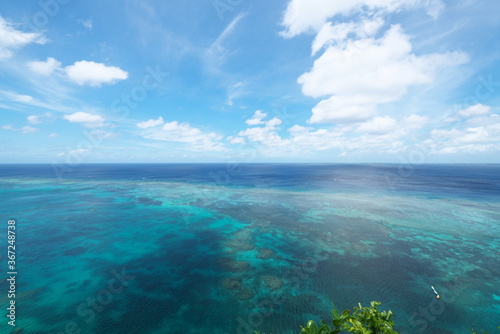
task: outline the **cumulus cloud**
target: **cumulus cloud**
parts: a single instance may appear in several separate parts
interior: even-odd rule
[[[77,112],[72,114],[63,116],[64,119],[72,123],[80,123],[84,125],[85,127],[92,128],[99,127],[103,125],[105,120],[102,116],[95,114],[88,113],[84,112]]]
[[[223,137],[213,132],[207,133],[202,132],[200,129],[193,127],[187,122],[179,123],[178,120],[163,124],[162,128],[157,128],[158,124],[151,126],[141,127],[144,129],[152,128],[142,134],[143,137],[147,139],[183,143],[188,144],[190,149],[197,151],[226,151],[225,147],[219,142]],[[136,125],[140,128],[139,124],[144,125],[150,125],[154,123],[159,123],[159,120],[164,121],[161,117],[157,120],[151,120],[139,123]]]
[[[56,72],[70,80],[81,86],[86,85],[94,87],[99,87],[103,84],[113,84],[120,80],[124,80],[128,78],[128,73],[118,67],[112,66],[108,66],[104,64],[86,60],[78,61],[71,65],[65,67],[61,67],[61,62],[49,56],[45,61],[31,61],[26,63],[26,66],[32,71],[40,75],[49,76]]]
[[[454,128],[439,128],[433,129],[430,133],[431,138],[427,142],[432,145],[437,153],[442,154],[469,153],[474,153],[500,150],[500,117],[496,114],[491,114],[491,107],[486,105],[476,104],[458,112],[459,115],[466,118],[471,118],[464,122],[455,123]]]
[[[261,120],[267,117],[267,114],[262,112],[261,110],[257,110],[251,118],[246,120],[245,123],[249,125],[256,125],[263,124],[265,123]]]
[[[120,80],[124,80],[128,78],[128,73],[118,67],[112,66],[106,66],[105,64],[82,60],[84,61],[76,61],[74,64],[66,67],[64,69],[68,78],[79,85],[87,85],[95,87],[99,87],[103,84],[113,84]]]
[[[49,57],[44,61],[33,61],[26,63],[27,67],[34,72],[39,74],[41,75],[48,76],[52,74],[56,70],[60,69],[61,63],[55,59],[51,57]]]
[[[230,143],[239,144],[251,143],[258,149],[260,154],[271,157],[306,157],[312,153],[313,157],[317,152],[326,151],[330,154],[343,155],[368,153],[373,154],[402,154],[412,149],[415,142],[423,143],[431,154],[442,154],[474,153],[500,150],[500,116],[493,114],[485,117],[484,110],[490,110],[489,106],[484,106],[471,109],[480,114],[472,118],[477,121],[475,126],[470,126],[468,122],[458,123],[457,128],[428,128],[432,126],[447,126],[438,119],[432,119],[427,115],[411,114],[401,117],[385,115],[381,116],[374,115],[362,122],[319,128],[311,126],[295,125],[287,129],[288,135],[279,133],[282,121],[275,117],[271,119],[262,112],[250,118],[259,120],[258,124],[253,125],[239,132],[237,136],[231,136],[226,138]]]
[[[282,24],[285,29],[280,33],[285,37],[290,38],[306,32],[311,32],[315,33],[320,30],[327,20],[338,15],[348,16],[356,12],[361,12],[365,11],[371,13],[388,13],[393,12],[405,7],[424,7],[430,16],[437,17],[444,8],[444,4],[439,0],[338,0],[334,1],[328,0],[291,0],[288,5],[283,17]]]
[[[346,123],[359,122],[368,119],[375,114],[376,106],[369,97],[358,95],[354,95],[352,96],[333,96],[318,103],[312,110],[312,117],[307,121],[310,123],[324,123],[328,122],[341,123]]]
[[[326,23],[318,32],[312,44],[312,50],[311,52],[313,56],[319,51],[326,46],[337,45],[345,46],[349,36],[351,35],[360,38],[364,38],[372,36],[384,25],[384,19],[377,17],[370,20],[366,19],[359,22],[345,22],[333,25],[331,22]]]
[[[147,121],[140,122],[136,124],[138,128],[143,128],[143,129],[157,126],[165,124],[164,123],[164,121],[162,117],[161,116],[157,119],[151,119]]]
[[[384,134],[394,130],[398,125],[397,121],[393,118],[389,116],[379,117],[377,116],[370,120],[359,125],[357,129],[358,133],[359,132],[374,134]]]
[[[230,136],[225,139],[228,141],[232,144],[245,144],[246,142],[245,138],[241,137]]]
[[[302,85],[302,91],[305,96],[320,97],[330,96],[317,104],[312,110],[313,114],[309,121],[310,123],[345,122],[354,122],[366,120],[375,114],[378,104],[396,101],[403,97],[410,86],[431,83],[438,68],[461,64],[467,61],[468,57],[463,53],[455,52],[417,56],[411,53],[412,48],[408,36],[404,34],[401,26],[395,25],[388,29],[383,36],[377,39],[372,37],[359,39],[348,38],[341,43],[335,43],[327,47],[323,54],[315,61],[312,69],[299,77],[298,83]]]
[[[444,4],[439,0],[290,0],[282,21],[283,29],[282,36],[289,38],[305,33],[311,33],[315,35],[311,45],[311,55],[316,58],[311,69],[296,80],[302,87],[303,95],[321,99],[312,110],[312,115],[307,123],[353,123],[366,122],[377,115],[378,105],[401,100],[411,87],[433,83],[438,72],[442,67],[459,65],[468,61],[467,54],[460,52],[448,52],[417,55],[413,53],[411,40],[400,25],[387,25],[384,18],[390,13],[407,9],[426,8],[428,14],[435,17],[443,10]]]
[[[430,121],[430,119],[428,116],[424,116],[415,114],[411,114],[402,119],[401,124],[400,124],[403,128],[411,130],[420,129]]]
[[[303,157],[322,151],[330,151],[337,154],[380,153],[394,154],[404,152],[408,147],[407,142],[409,138],[424,135],[423,129],[430,121],[429,117],[415,114],[411,114],[398,119],[388,116],[375,116],[362,123],[322,128],[308,127],[296,124],[288,129],[288,136],[279,134],[281,121],[275,117],[269,120],[261,119],[261,124],[251,127],[239,132],[237,136],[232,136],[227,138],[230,142],[241,143],[251,142],[259,146],[259,152],[264,155],[273,157],[284,156],[299,156]]]
[[[33,43],[42,44],[46,43],[46,38],[42,34],[38,33],[33,33],[23,32],[15,29],[13,25],[0,16],[0,60],[12,57],[14,55],[14,51],[26,45]]]
[[[477,104],[461,110],[458,113],[459,116],[466,117],[479,116],[483,115],[490,114],[492,110],[490,106],[488,106],[480,104]]]
[[[268,115],[260,110],[257,110],[253,116],[250,119],[246,120],[246,124],[250,125],[254,125],[254,127],[248,128],[238,133],[238,137],[232,138],[232,141],[243,141],[239,138],[247,137],[249,141],[259,142],[263,142],[267,145],[282,145],[283,143],[276,131],[279,128],[277,127],[283,123],[279,118],[275,117],[269,120],[265,121],[264,120]],[[265,125],[263,126],[255,126],[257,125]]]
[[[253,128],[249,128],[243,131],[239,132],[239,137],[247,137],[249,141],[257,142],[261,142],[267,146],[272,146],[285,144],[283,140],[277,133],[274,128],[266,127],[255,127]]]
[[[407,148],[406,139],[417,134],[429,121],[429,117],[413,114],[411,114],[399,120],[389,116],[376,116],[367,121],[356,126],[352,125],[318,130],[311,128],[302,127],[297,125],[289,129],[292,136],[293,143],[300,146],[305,150],[309,147],[317,150],[340,149],[344,154],[349,153],[371,152],[369,153],[387,153],[391,154],[401,152]],[[313,145],[307,146],[308,141]]]

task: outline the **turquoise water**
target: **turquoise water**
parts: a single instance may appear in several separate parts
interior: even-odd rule
[[[83,166],[75,173],[58,178],[47,168],[38,166],[10,167],[3,165],[0,180],[1,217],[6,231],[7,219],[17,219],[17,327],[24,333],[155,333],[274,333],[298,333],[299,326],[310,319],[328,318],[332,302],[340,309],[375,300],[382,301],[382,308],[394,310],[398,330],[403,333],[465,333],[472,327],[493,332],[500,323],[500,166],[454,168],[449,166],[422,167],[412,175],[403,177],[391,166],[306,165],[302,166],[242,165],[237,172],[227,173],[226,165],[162,166]],[[7,308],[6,283],[2,283],[0,301]],[[5,318],[0,326],[5,333],[12,331]],[[435,298],[431,285],[440,293],[440,300]]]

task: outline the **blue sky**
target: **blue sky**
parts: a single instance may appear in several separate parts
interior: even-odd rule
[[[40,162],[72,165],[100,162],[372,162],[415,163],[500,162],[500,39],[499,2],[467,0],[295,0],[264,2],[241,0],[141,1],[104,1],[42,0],[3,3],[0,14],[0,162]]]

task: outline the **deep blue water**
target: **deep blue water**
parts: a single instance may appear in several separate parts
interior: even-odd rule
[[[264,164],[88,164],[75,166],[29,165],[0,165],[0,217],[6,230],[7,219],[17,219],[18,325],[26,333],[252,333],[298,333],[299,325],[310,319],[328,318],[332,302],[340,308],[351,308],[359,302],[382,301],[382,308],[394,310],[398,330],[402,333],[465,333],[472,327],[493,331],[500,322],[500,165],[434,165]],[[441,298],[436,300],[430,284],[440,292]],[[0,326],[7,334],[11,330],[4,321]],[[0,302],[4,305],[8,301],[2,292]],[[128,277],[121,286],[116,278]],[[0,241],[3,249],[7,248],[6,239]]]
[[[256,164],[227,164],[84,164],[74,167],[45,164],[0,164],[0,175],[4,177],[38,178],[57,178],[61,181],[71,179],[83,180],[90,178],[97,180],[148,180],[210,184],[234,187],[276,188],[303,190],[337,191],[341,190],[360,191],[392,191],[402,193],[444,194],[452,196],[500,198],[500,164],[405,165],[391,164]]]

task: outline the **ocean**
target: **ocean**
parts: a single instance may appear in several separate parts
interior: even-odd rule
[[[380,300],[380,308],[394,311],[395,329],[401,333],[468,333],[471,328],[494,332],[500,324],[500,165],[459,164],[455,165],[339,164],[83,164],[74,167],[30,164],[2,164],[0,168],[0,239],[2,276],[8,278],[7,238],[8,220],[15,220],[15,298],[8,298],[10,283],[4,278],[0,284],[0,303],[4,311],[0,325],[0,333],[47,334],[100,333],[104,334],[217,333],[298,333],[308,320],[331,320],[332,305],[343,309]],[[7,308],[15,299],[15,327],[8,325]],[[438,300],[431,286],[440,294]]]

